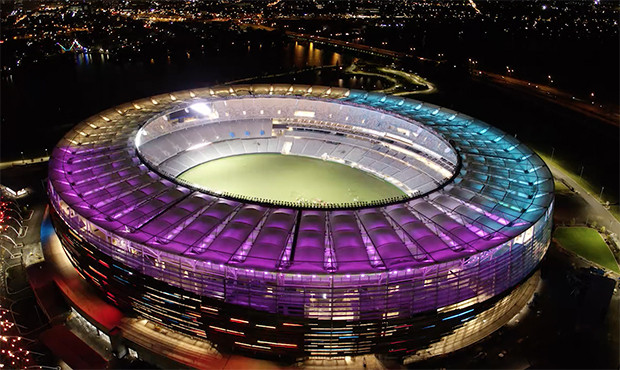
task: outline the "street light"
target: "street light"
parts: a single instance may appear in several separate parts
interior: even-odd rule
[[[604,190],[604,186],[603,185],[600,193],[599,197],[602,201],[602,195]]]
[[[553,147],[552,146],[551,160],[553,160],[555,148]]]

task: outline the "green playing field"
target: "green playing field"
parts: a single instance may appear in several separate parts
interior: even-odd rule
[[[403,192],[394,185],[371,174],[342,164],[306,157],[267,153],[269,154],[249,154],[222,158],[195,166],[177,177],[205,189],[267,199],[294,202],[310,202],[343,203],[369,201],[404,196]]]

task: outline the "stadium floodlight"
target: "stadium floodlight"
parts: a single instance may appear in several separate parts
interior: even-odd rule
[[[204,116],[209,116],[212,112],[210,107],[205,103],[197,103],[190,105],[190,109]]]
[[[294,116],[299,117],[315,118],[315,112],[311,111],[295,111],[294,114]]]

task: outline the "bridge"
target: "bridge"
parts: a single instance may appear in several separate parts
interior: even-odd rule
[[[409,58],[427,62],[432,62],[441,63],[445,60],[437,60],[423,57],[401,52],[380,48],[357,43],[319,36],[315,35],[305,34],[289,31],[285,31],[285,35],[290,38],[297,40],[338,47],[355,52],[359,52],[376,56],[390,58],[394,60],[400,60]],[[278,30],[275,28],[262,25],[252,24],[240,24],[241,27],[273,31]]]

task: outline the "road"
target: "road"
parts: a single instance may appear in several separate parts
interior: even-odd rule
[[[343,76],[348,74],[382,78],[390,82],[390,85],[383,89],[371,89],[374,92],[398,96],[402,96],[418,94],[427,94],[434,93],[438,91],[437,87],[429,81],[413,73],[386,67],[369,66],[361,67],[354,63],[345,68],[337,65],[324,65],[313,67],[308,67],[303,69],[267,75],[254,76],[225,82],[224,85],[229,85],[243,83],[250,83],[257,80],[272,79],[285,76],[292,76],[311,71],[317,71],[335,69],[341,69]],[[407,86],[419,86],[424,88],[417,90],[406,90]]]
[[[414,94],[429,94],[437,91],[437,88],[430,82],[415,74],[387,67],[372,67],[372,69],[381,73],[370,72],[353,63],[348,67],[346,68],[345,72],[349,74],[353,74],[383,78],[391,82],[393,84],[385,89],[375,90],[371,90],[374,92],[398,96]],[[410,91],[399,91],[408,85],[415,86],[424,86],[425,89]]]
[[[16,166],[27,165],[48,161],[50,157],[48,156],[42,156],[44,157],[28,158],[18,160],[2,162],[0,162],[0,170]]]
[[[524,80],[517,79],[512,77],[475,69],[471,69],[472,77],[479,79],[534,95],[571,110],[576,111],[587,116],[615,126],[620,126],[620,114],[617,106],[610,105],[594,104],[592,100],[585,100],[579,99],[567,92],[563,91],[551,86],[537,84]]]

